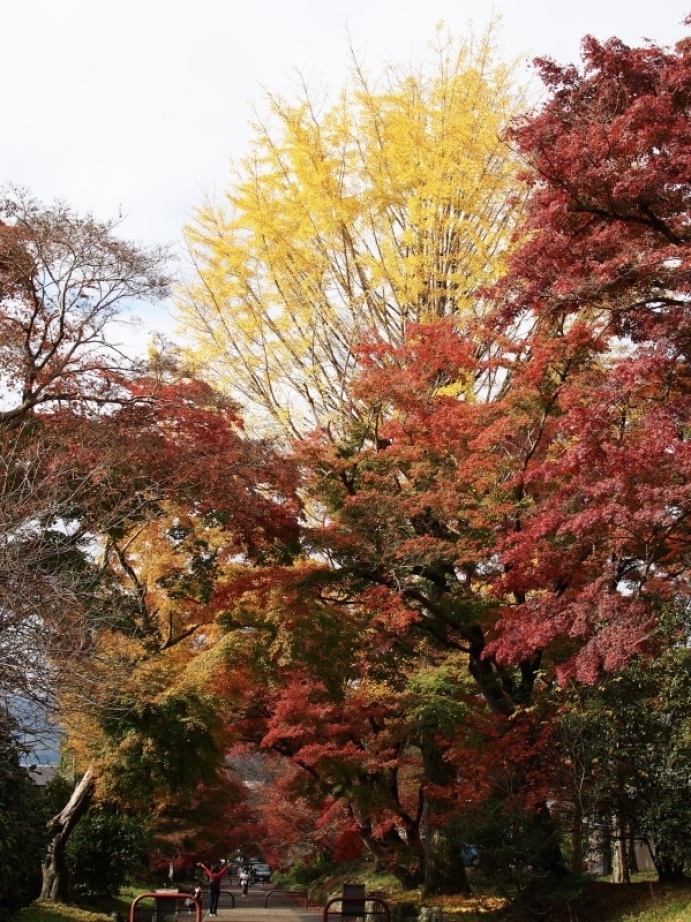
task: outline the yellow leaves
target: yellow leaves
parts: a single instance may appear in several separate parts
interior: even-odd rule
[[[478,310],[475,290],[499,274],[514,218],[509,203],[517,187],[516,164],[500,137],[517,104],[509,70],[496,62],[488,33],[480,42],[439,42],[431,68],[389,70],[375,86],[359,68],[334,104],[317,106],[306,92],[295,104],[270,96],[268,117],[255,123],[253,145],[228,190],[226,206],[203,204],[187,234],[197,274],[181,297],[182,321],[195,342],[196,357],[218,381],[238,394],[275,429],[299,434],[316,426],[337,426],[353,408],[344,406],[344,387],[355,366],[355,348],[365,332],[373,330],[389,342],[400,343],[410,322],[451,315],[462,318]]]
[[[435,397],[443,397],[458,398],[463,397],[470,402],[474,402],[475,398],[474,387],[474,382],[471,376],[467,374],[459,375],[459,380],[453,382],[447,385],[437,388],[434,393]]]
[[[483,896],[477,897],[467,897],[458,894],[447,896],[435,896],[435,903],[443,907],[447,914],[471,914],[475,917],[480,914],[495,914],[506,908],[509,902],[508,898]]]
[[[471,913],[476,917],[480,914],[497,914],[508,906],[510,900],[506,898],[491,896],[480,896],[466,897],[461,894],[452,894],[448,895],[435,895],[434,900],[435,904],[443,908],[445,914],[453,915]]]

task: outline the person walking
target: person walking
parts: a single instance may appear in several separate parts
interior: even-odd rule
[[[249,882],[250,878],[248,868],[243,868],[240,872],[239,876],[239,880],[241,887],[243,897],[248,896]]]
[[[216,865],[212,865],[210,869],[202,863],[198,863],[198,867],[201,867],[209,879],[209,893],[210,899],[209,916],[217,916],[218,904],[220,896],[221,881],[226,872],[230,869],[230,865],[226,863],[222,869]]]

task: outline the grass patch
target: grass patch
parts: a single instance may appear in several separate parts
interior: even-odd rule
[[[111,914],[116,913],[123,919],[128,919],[130,906],[135,897],[157,887],[139,883],[125,885],[116,897],[107,897],[84,900],[81,905],[37,901],[19,911],[13,918],[13,922],[111,922]]]
[[[620,922],[689,922],[691,919],[691,898],[687,897],[680,899],[673,899],[661,906],[650,907],[641,911],[627,914],[621,918]]]
[[[15,917],[18,922],[110,922],[108,912],[95,912],[69,904],[37,901],[29,906],[22,909]]]

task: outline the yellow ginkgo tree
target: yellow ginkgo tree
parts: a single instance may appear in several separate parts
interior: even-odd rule
[[[389,67],[375,83],[356,62],[349,81],[334,103],[316,103],[305,85],[295,102],[269,95],[267,117],[256,121],[251,149],[235,173],[222,203],[204,203],[186,233],[195,271],[180,296],[183,326],[190,336],[196,357],[216,384],[238,396],[267,429],[298,437],[316,427],[337,433],[348,416],[358,412],[344,397],[362,336],[373,332],[388,342],[401,343],[409,323],[447,316],[468,317],[482,308],[475,291],[495,278],[502,267],[519,200],[516,161],[503,139],[504,130],[520,103],[511,68],[497,61],[490,29],[482,39],[442,40],[435,45],[431,61],[414,68]]]

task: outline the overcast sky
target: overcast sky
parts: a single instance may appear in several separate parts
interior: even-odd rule
[[[99,218],[125,212],[124,234],[142,242],[178,241],[182,225],[205,193],[220,193],[225,186],[230,160],[240,158],[247,146],[250,104],[261,102],[262,88],[289,95],[298,69],[313,83],[339,88],[347,72],[350,40],[370,73],[376,73],[385,61],[406,62],[423,52],[440,20],[453,32],[464,33],[471,21],[481,30],[495,12],[502,16],[501,40],[506,57],[549,55],[564,63],[578,59],[580,39],[588,32],[602,39],[615,35],[631,44],[645,38],[672,45],[688,31],[680,23],[691,10],[691,0],[581,0],[563,4],[549,0],[363,0],[0,0],[0,84],[3,89],[0,154],[0,181],[23,184],[44,200],[62,197],[80,210],[92,210]]]

